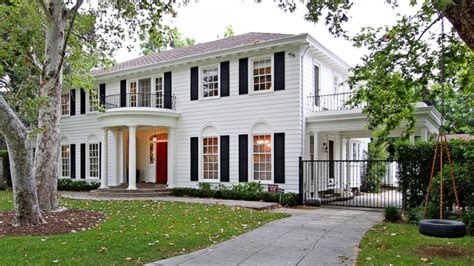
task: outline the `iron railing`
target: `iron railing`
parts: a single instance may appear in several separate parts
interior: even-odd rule
[[[312,201],[316,201],[322,204],[363,207],[383,208],[388,207],[402,207],[402,193],[400,192],[398,178],[398,164],[396,161],[384,160],[302,160],[301,165],[302,169],[300,170],[303,175],[303,201],[308,203]]]
[[[309,98],[313,112],[327,111],[342,110],[356,109],[363,108],[366,104],[361,104],[356,106],[352,106],[348,104],[348,100],[349,101],[353,94],[352,92],[348,92],[344,93],[340,93],[323,95],[309,96]]]
[[[173,95],[168,95],[160,93],[127,93],[125,94],[121,94],[107,95],[105,98],[105,109],[112,109],[126,107],[146,107],[167,109],[171,109],[176,110],[176,97]]]

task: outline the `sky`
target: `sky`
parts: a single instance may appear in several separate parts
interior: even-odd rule
[[[251,32],[262,32],[296,34],[309,33],[321,43],[352,66],[358,63],[363,55],[368,52],[364,49],[355,49],[349,41],[333,37],[328,31],[323,21],[316,24],[303,20],[307,9],[297,0],[299,8],[293,13],[286,13],[278,7],[274,0],[262,0],[262,3],[257,3],[253,0],[190,0],[188,5],[177,8],[177,17],[169,21],[170,25],[175,27],[186,37],[194,38],[198,43],[216,40],[218,35],[222,38],[226,27],[232,25],[236,35]],[[394,10],[383,0],[356,0],[349,14],[349,22],[345,24],[345,28],[351,34],[356,34],[363,27],[368,26],[375,27],[394,24],[397,18],[395,14],[412,14],[417,9],[408,5],[409,0],[398,0],[399,6]],[[116,61],[121,62],[140,56],[140,50],[137,45],[130,53],[127,49],[120,49],[116,54]]]

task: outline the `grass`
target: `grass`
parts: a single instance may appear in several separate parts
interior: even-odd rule
[[[360,245],[360,252],[358,258],[358,265],[417,265],[424,264],[445,265],[474,265],[474,243],[473,238],[468,236],[458,239],[438,238],[428,237],[420,234],[416,225],[410,224],[402,224],[382,223],[373,227],[364,237]],[[428,248],[435,247],[463,250],[466,255],[461,257],[442,258],[437,256],[431,256],[421,255],[417,253],[417,248]]]
[[[98,201],[70,200],[62,199],[61,204],[66,207],[93,210],[106,213],[108,218],[103,224],[96,228],[84,232],[50,236],[22,237],[0,237],[0,265],[18,265],[33,264],[37,265],[54,264],[104,265],[141,264],[195,251],[252,230],[257,227],[269,222],[287,216],[280,213],[264,212],[238,208],[232,208],[216,205],[144,201]],[[11,192],[0,191],[0,211],[12,209]]]

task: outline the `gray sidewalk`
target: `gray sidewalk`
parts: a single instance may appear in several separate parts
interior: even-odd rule
[[[211,199],[207,198],[200,198],[178,197],[169,196],[161,197],[128,197],[124,198],[116,197],[96,197],[92,196],[87,192],[70,192],[62,191],[58,194],[65,198],[75,199],[92,200],[149,200],[169,202],[201,203],[202,204],[218,204],[232,207],[236,207],[247,208],[257,210],[263,210],[272,209],[278,206],[278,203],[266,202],[254,201],[232,200]]]
[[[156,262],[149,265],[329,265],[336,264],[353,265],[357,256],[359,243],[362,237],[371,226],[382,219],[382,213],[377,211],[322,208],[317,209],[281,209],[280,211],[291,213],[291,217],[268,224],[253,231],[212,247],[192,253]]]

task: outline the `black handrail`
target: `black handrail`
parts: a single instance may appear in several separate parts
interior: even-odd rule
[[[356,106],[352,106],[348,104],[348,103],[351,98],[353,94],[352,92],[347,92],[345,93],[341,93],[321,95],[311,96],[308,97],[311,103],[312,109],[313,112],[326,111],[343,110],[358,109],[363,108],[366,104],[360,104]]]
[[[176,110],[176,97],[173,95],[168,95],[160,93],[128,93],[124,94],[119,94],[107,95],[105,98],[105,110],[126,107],[143,107],[156,108],[169,109]]]

